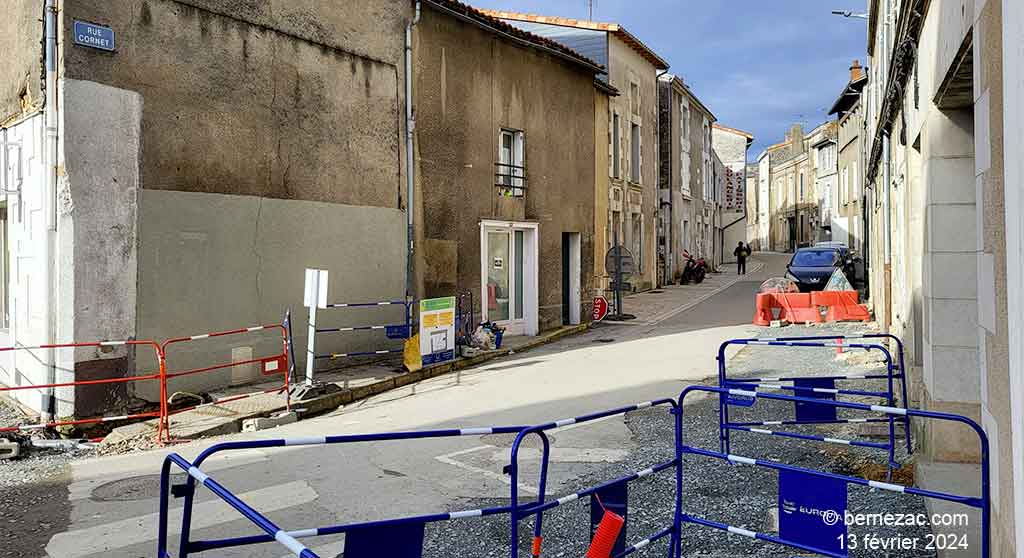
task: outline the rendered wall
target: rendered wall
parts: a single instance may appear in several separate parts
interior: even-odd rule
[[[305,360],[307,312],[302,305],[305,267],[329,270],[329,302],[359,302],[400,299],[404,289],[405,213],[396,209],[218,194],[146,190],[141,193],[138,309],[138,337],[161,339],[280,322],[286,309],[292,309],[298,373],[301,377]],[[253,357],[270,355],[282,349],[277,332],[265,332],[192,342],[168,350],[169,371],[197,367],[205,363],[228,363],[251,350]],[[363,310],[319,310],[318,327],[403,323],[402,306]],[[377,331],[318,335],[317,354],[384,346],[401,348],[401,342],[382,342],[384,335]],[[253,366],[238,370],[226,370],[171,381],[171,391],[201,390],[255,378],[260,373]]]

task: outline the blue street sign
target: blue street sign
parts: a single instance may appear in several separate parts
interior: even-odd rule
[[[115,37],[114,32],[111,28],[90,23],[74,20],[73,37],[74,44],[107,51],[115,51]]]

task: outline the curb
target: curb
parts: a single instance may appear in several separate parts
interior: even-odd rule
[[[517,352],[521,352],[547,344],[571,335],[582,333],[589,328],[588,322],[573,326],[567,326],[540,335],[517,348],[503,348],[450,362],[427,366],[415,372],[410,372],[364,385],[339,391],[301,402],[293,402],[292,407],[298,414],[299,420],[312,417],[350,403],[364,399],[401,387],[468,368]],[[254,412],[237,415],[224,422],[188,432],[178,438],[190,440],[241,432],[243,421],[250,419],[264,417],[285,410],[285,404]]]

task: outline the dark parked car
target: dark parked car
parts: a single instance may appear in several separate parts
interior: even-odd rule
[[[848,258],[841,249],[833,247],[812,247],[797,249],[787,267],[787,278],[795,282],[802,293],[824,289],[830,278],[837,268],[847,268]]]

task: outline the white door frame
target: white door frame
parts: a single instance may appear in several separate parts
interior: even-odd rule
[[[487,239],[487,232],[506,231],[510,233],[510,260],[514,261],[515,244],[513,235],[516,230],[524,231],[523,246],[523,276],[524,280],[523,291],[523,318],[518,320],[512,319],[496,322],[507,328],[506,333],[510,335],[536,335],[538,331],[538,295],[539,223],[511,221],[489,220],[480,221],[480,247],[479,254],[481,275],[480,282],[482,321],[488,321],[488,298],[486,278],[488,274]],[[514,273],[510,273],[510,289],[515,292]]]

